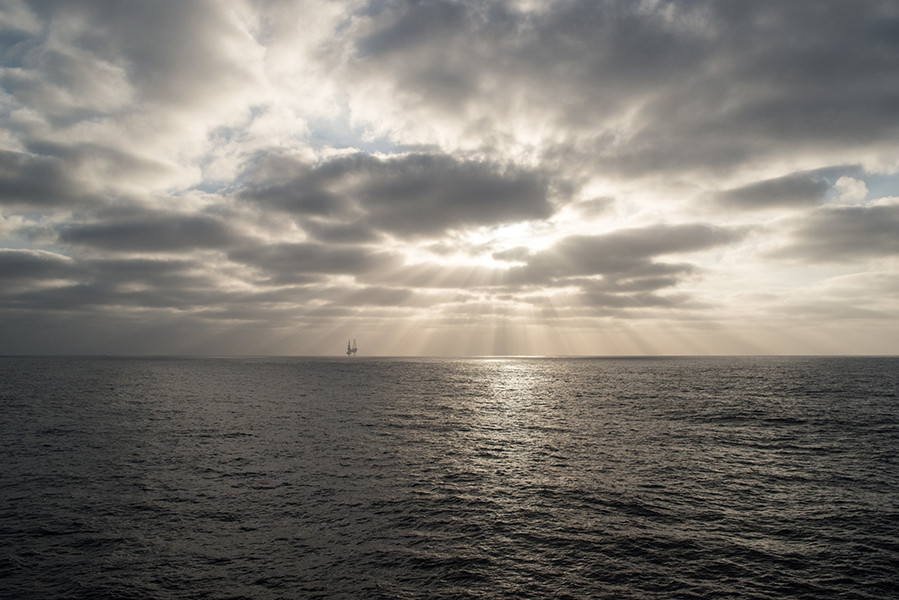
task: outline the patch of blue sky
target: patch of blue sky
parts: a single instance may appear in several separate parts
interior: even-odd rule
[[[863,182],[867,190],[864,202],[869,203],[881,198],[894,197],[899,197],[899,173],[891,174],[874,174],[863,171],[860,167],[848,169],[830,169],[825,176],[830,186],[824,194],[825,203],[831,202],[842,195],[846,191],[835,184],[841,176],[845,176]]]
[[[309,122],[310,137],[309,143],[316,151],[327,148],[340,149],[352,149],[371,154],[379,153],[386,154],[393,154],[403,152],[406,148],[397,144],[388,137],[373,135],[366,127],[352,126],[346,119],[338,119],[328,120],[320,119]]]
[[[869,192],[868,197],[871,199],[876,199],[888,197],[899,197],[899,172],[892,174],[873,174],[865,176],[864,180],[867,186]]]
[[[814,171],[827,182],[828,187],[824,193],[823,199],[824,203],[829,203],[838,198],[844,193],[843,189],[836,185],[840,178],[845,177],[864,181],[868,178],[860,165],[844,165],[840,166],[828,167]]]
[[[8,249],[19,250],[23,249],[32,250],[43,250],[61,254],[65,253],[63,249],[54,242],[41,242],[39,238],[34,235],[34,230],[40,227],[38,218],[30,218],[25,216],[20,224],[8,227],[4,227],[4,223],[0,222],[0,249]]]
[[[12,250],[31,249],[35,249],[35,245],[22,237],[16,236],[7,236],[0,233],[0,249]]]

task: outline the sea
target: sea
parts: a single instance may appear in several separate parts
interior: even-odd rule
[[[21,599],[274,598],[419,599],[618,599],[721,598],[881,599],[899,596],[899,358],[853,357],[480,358],[358,358],[0,357],[0,597]]]

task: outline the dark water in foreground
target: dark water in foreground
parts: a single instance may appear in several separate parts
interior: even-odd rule
[[[0,596],[22,598],[896,598],[899,555],[899,359],[860,358],[502,359],[493,360],[0,358],[0,446],[3,456],[0,495]]]

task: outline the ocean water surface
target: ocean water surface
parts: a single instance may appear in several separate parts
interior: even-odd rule
[[[899,564],[899,358],[412,359],[198,358],[68,358],[0,357],[0,592],[8,598],[839,598],[896,598]]]

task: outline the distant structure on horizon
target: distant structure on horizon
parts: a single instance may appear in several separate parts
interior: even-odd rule
[[[346,356],[355,356],[357,352],[356,339],[352,339],[352,345],[348,339],[347,345]]]

